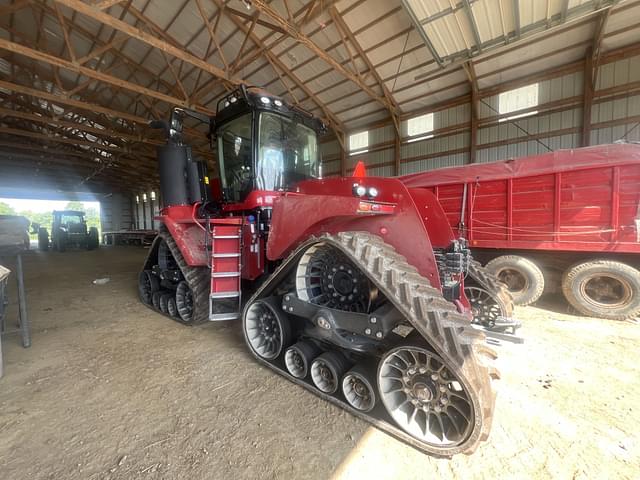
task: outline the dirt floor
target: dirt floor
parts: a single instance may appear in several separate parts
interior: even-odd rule
[[[551,478],[555,479],[640,478],[640,325],[583,318],[561,313],[566,307],[560,302],[548,309],[527,307],[516,312],[526,325],[521,331],[527,343],[499,347],[501,378],[492,437],[473,455],[444,460],[423,455],[254,363],[245,349],[238,323],[188,328],[163,318],[137,303],[136,276],[146,251],[135,247],[118,247],[91,252],[31,253],[25,259],[29,312],[33,327],[33,347],[21,349],[18,335],[4,336],[5,377],[0,380],[0,479],[257,479],[296,479]],[[94,278],[110,277],[106,285],[92,285]]]

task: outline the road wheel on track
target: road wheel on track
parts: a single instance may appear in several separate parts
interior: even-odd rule
[[[175,318],[178,316],[178,312],[175,298],[173,295],[172,297],[168,299],[167,306],[167,312],[171,317]]]
[[[160,308],[160,296],[163,294],[159,291],[154,291],[151,296],[152,300],[152,306],[157,310],[161,309]]]
[[[345,374],[342,381],[342,391],[345,398],[352,407],[360,411],[367,412],[371,411],[376,406],[377,395],[374,381],[375,377],[375,369],[368,368],[359,363]]]
[[[296,378],[305,378],[309,371],[310,366],[313,361],[322,351],[313,343],[308,341],[300,341],[287,349],[285,353],[285,365],[289,373]]]
[[[585,315],[614,320],[622,320],[640,315],[640,272],[634,268],[621,262],[606,260],[594,260],[577,264],[570,268],[563,274],[562,283],[563,294],[569,303],[579,312]]]
[[[340,353],[336,351],[332,351],[323,353],[314,360],[311,366],[311,375],[313,383],[321,392],[331,394],[335,393],[338,389],[340,385],[340,381],[344,373],[349,369],[350,365],[347,359]]]
[[[500,281],[506,285],[513,298],[513,302],[517,305],[528,305],[533,303],[539,299],[544,290],[544,277],[542,272],[536,264],[527,258],[515,255],[504,255],[496,258],[487,263],[486,268],[495,275]]]
[[[243,330],[248,344],[253,351],[259,356],[267,360],[272,360],[278,357],[282,351],[288,347],[291,339],[291,333],[289,321],[277,306],[272,301],[268,300],[260,300],[252,304],[243,317]]]

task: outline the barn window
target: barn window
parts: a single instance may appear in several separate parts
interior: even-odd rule
[[[502,115],[529,109],[536,107],[538,104],[538,98],[539,84],[535,83],[499,94],[499,113]],[[500,122],[537,114],[538,110],[512,115],[500,119]]]
[[[152,200],[156,200],[156,196],[155,191],[151,191],[150,194],[151,201]]]
[[[368,151],[369,139],[369,135],[367,130],[363,132],[357,133],[349,135],[349,149],[350,155],[354,155],[364,153]]]
[[[431,138],[434,136],[429,132],[432,132],[434,128],[434,113],[428,113],[409,119],[407,125],[407,135],[412,138],[407,141],[412,142]]]

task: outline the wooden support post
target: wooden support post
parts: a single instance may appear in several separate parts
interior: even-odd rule
[[[336,135],[341,135],[342,139],[340,143],[341,148],[340,165],[340,170],[342,178],[347,176],[347,171],[346,167],[348,154],[347,149],[348,149],[346,136],[344,132],[336,132]]]
[[[588,48],[584,64],[584,75],[583,112],[581,146],[585,147],[590,145],[591,121],[591,116],[594,92],[593,77],[593,53],[591,48]]]
[[[395,133],[394,152],[394,175],[398,177],[401,173],[400,171],[401,167],[401,148],[400,133],[396,129]]]
[[[468,77],[471,89],[471,100],[470,123],[470,136],[469,159],[469,163],[476,163],[477,140],[477,136],[479,117],[478,105],[479,101],[479,88],[474,66],[473,62],[469,61],[462,65]]]
[[[472,89],[471,98],[471,109],[470,116],[471,114],[470,126],[470,136],[469,159],[469,163],[475,163],[477,159],[477,143],[478,121],[478,103],[477,96],[478,98],[477,90]]]

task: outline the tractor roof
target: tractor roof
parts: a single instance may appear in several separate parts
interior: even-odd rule
[[[53,212],[54,214],[71,215],[78,215],[82,216],[85,215],[85,212],[81,211],[67,210],[63,210],[57,211],[59,210],[54,210]]]

